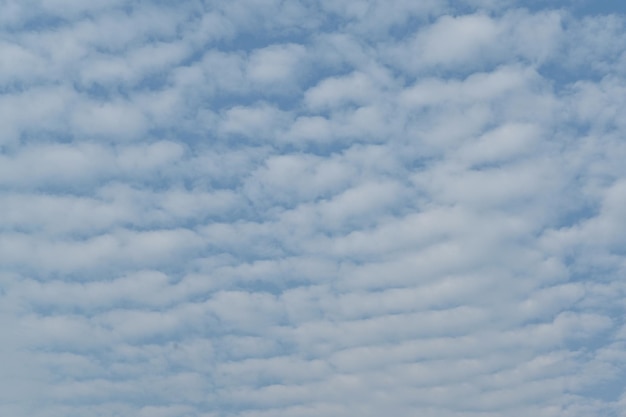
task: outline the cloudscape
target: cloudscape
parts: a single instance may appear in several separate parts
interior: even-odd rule
[[[626,6],[616,1],[472,0],[0,0],[0,416],[15,417],[555,417],[626,416]]]

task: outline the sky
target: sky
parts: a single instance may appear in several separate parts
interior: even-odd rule
[[[555,417],[626,417],[626,6],[619,1],[473,0],[0,0],[0,415],[14,417]]]

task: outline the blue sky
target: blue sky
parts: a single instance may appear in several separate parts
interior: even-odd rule
[[[1,0],[0,23],[0,415],[15,417],[378,417],[382,415],[432,417],[553,417],[626,416],[626,328],[624,324],[626,255],[626,18],[620,2],[477,0],[237,0],[233,1],[65,0]]]

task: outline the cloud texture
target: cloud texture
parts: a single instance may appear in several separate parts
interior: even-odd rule
[[[379,417],[383,415],[431,417],[553,417],[626,416],[626,328],[624,324],[626,285],[626,18],[616,10],[586,2],[446,0],[316,0],[156,1],[1,0],[0,5],[0,293],[0,415],[16,417],[148,416],[153,417]]]

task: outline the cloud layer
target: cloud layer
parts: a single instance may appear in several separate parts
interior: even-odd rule
[[[0,292],[0,415],[20,417],[137,416],[164,417],[303,417],[307,416],[546,417],[626,416],[625,363],[626,181],[626,17],[601,7],[487,0],[180,1],[173,4],[156,1],[3,0],[0,18]]]

